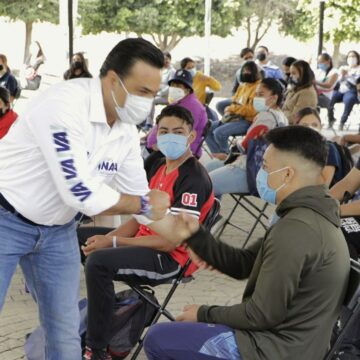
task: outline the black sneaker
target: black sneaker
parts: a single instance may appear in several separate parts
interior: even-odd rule
[[[91,347],[86,347],[85,349],[85,353],[83,357],[83,360],[112,360],[112,358],[110,354],[106,351],[106,349],[95,350],[90,348]]]

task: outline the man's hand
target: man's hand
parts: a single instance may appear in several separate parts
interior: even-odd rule
[[[156,190],[151,190],[147,195],[149,198],[149,205],[151,205],[151,219],[155,221],[160,220],[165,216],[170,206],[170,197],[168,193],[158,190],[154,189]]]
[[[112,236],[102,235],[96,235],[87,239],[86,246],[82,246],[81,248],[85,256],[87,256],[96,250],[99,249],[112,247],[113,246],[112,241]]]
[[[174,234],[173,238],[169,240],[178,244],[182,243],[184,241],[189,238],[199,230],[200,226],[197,218],[183,212],[178,215],[173,216],[174,220],[173,228],[172,229],[172,233]]]
[[[200,305],[193,304],[191,305],[186,305],[183,309],[183,313],[179,315],[176,319],[176,321],[187,322],[197,322],[197,315]]]

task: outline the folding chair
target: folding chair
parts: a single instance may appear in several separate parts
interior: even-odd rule
[[[162,314],[171,321],[175,321],[174,317],[166,308],[177,288],[181,283],[187,283],[193,280],[193,276],[185,277],[185,274],[191,263],[191,259],[189,258],[175,279],[171,279],[168,283],[172,285],[164,300],[161,304],[157,304],[152,301],[146,294],[142,289],[142,285],[135,285],[131,287],[134,291],[138,293],[141,298],[149,303],[155,307],[156,312],[152,321],[149,326],[155,325]],[[219,218],[220,208],[220,203],[216,198],[214,204],[203,224],[209,231]],[[143,346],[143,342],[146,335],[144,335],[139,341],[138,345],[133,354],[130,360],[136,360]]]
[[[347,332],[351,326],[357,318],[360,312],[360,263],[355,261],[351,259],[351,266],[348,286],[346,295],[344,301],[342,314],[345,314],[344,318],[347,320],[338,320],[335,331],[336,335],[335,340],[332,345],[324,360],[330,360],[335,359],[339,354],[339,350],[343,340]]]
[[[269,219],[265,212],[270,203],[265,202],[262,207],[260,207],[253,203],[249,198],[251,195],[246,193],[229,193],[230,197],[235,200],[235,204],[227,217],[223,220],[224,222],[215,235],[216,238],[220,238],[225,229],[228,224],[247,234],[247,236],[242,247],[244,248],[247,244],[253,233],[258,224],[261,224],[264,229],[266,230],[268,226],[263,222],[263,218],[268,221]],[[239,206],[241,207],[250,215],[255,219],[255,221],[250,228],[250,230],[247,230],[231,222],[232,217]]]

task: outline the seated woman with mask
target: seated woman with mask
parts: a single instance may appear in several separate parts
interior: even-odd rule
[[[203,133],[208,121],[205,108],[199,101],[194,93],[192,86],[192,76],[190,72],[186,70],[177,70],[174,77],[168,82],[169,86],[169,92],[168,99],[170,105],[177,105],[185,108],[191,112],[194,119],[194,129],[196,133],[196,138],[190,146],[191,151],[195,157],[200,158],[202,153],[201,146]],[[157,126],[155,126],[149,134],[147,138],[147,148],[156,151],[158,150],[156,137],[157,135]],[[148,161],[152,162],[154,156],[158,158],[161,154],[151,154],[147,160]]]
[[[283,89],[278,80],[271,78],[266,78],[260,82],[256,89],[256,95],[253,101],[253,106],[258,113],[253,123],[242,140],[237,143],[237,150],[244,154],[235,157],[233,161],[224,166],[224,162],[217,159],[213,160],[206,164],[206,168],[213,183],[214,193],[217,198],[227,193],[246,193],[249,191],[246,167],[246,153],[248,146],[250,140],[258,138],[262,136],[267,132],[272,129],[279,126],[285,126],[289,123],[279,107],[282,101],[282,95]]]
[[[92,78],[91,74],[88,70],[85,58],[83,54],[84,53],[78,52],[73,55],[70,67],[64,74],[64,80],[67,80],[75,78]]]
[[[224,109],[224,117],[219,121],[214,121],[207,137],[206,142],[213,156],[221,160],[225,159],[229,150],[228,145],[228,138],[231,136],[244,135],[250,126],[255,117],[257,112],[253,105],[253,100],[255,96],[256,88],[260,81],[260,73],[257,65],[252,61],[248,61],[242,66],[240,77],[241,83],[232,99],[232,103]]]

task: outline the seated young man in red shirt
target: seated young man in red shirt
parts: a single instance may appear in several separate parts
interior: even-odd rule
[[[0,139],[4,137],[6,135],[9,130],[11,126],[17,118],[19,116],[11,109],[10,100],[10,95],[9,91],[5,88],[0,86]]]
[[[85,268],[88,299],[88,323],[86,343],[87,347],[84,359],[88,360],[111,359],[110,355],[106,354],[106,347],[109,341],[108,336],[115,296],[113,284],[114,280],[128,283],[145,284],[153,286],[166,282],[176,277],[183,266],[189,258],[184,246],[174,247],[171,242],[162,238],[145,226],[137,223],[135,219],[131,219],[120,227],[104,235],[98,235],[88,238],[82,249],[87,258]],[[205,169],[191,153],[190,145],[196,137],[193,127],[194,120],[190,112],[185,108],[178,106],[167,106],[161,113],[157,119],[158,130],[157,141],[160,150],[166,157],[155,162],[148,175],[150,189],[159,189],[169,193],[171,200],[171,213],[185,212],[198,218],[200,222],[204,221],[214,202],[214,198],[211,181]],[[196,264],[191,264],[186,274],[188,276],[197,269]]]

